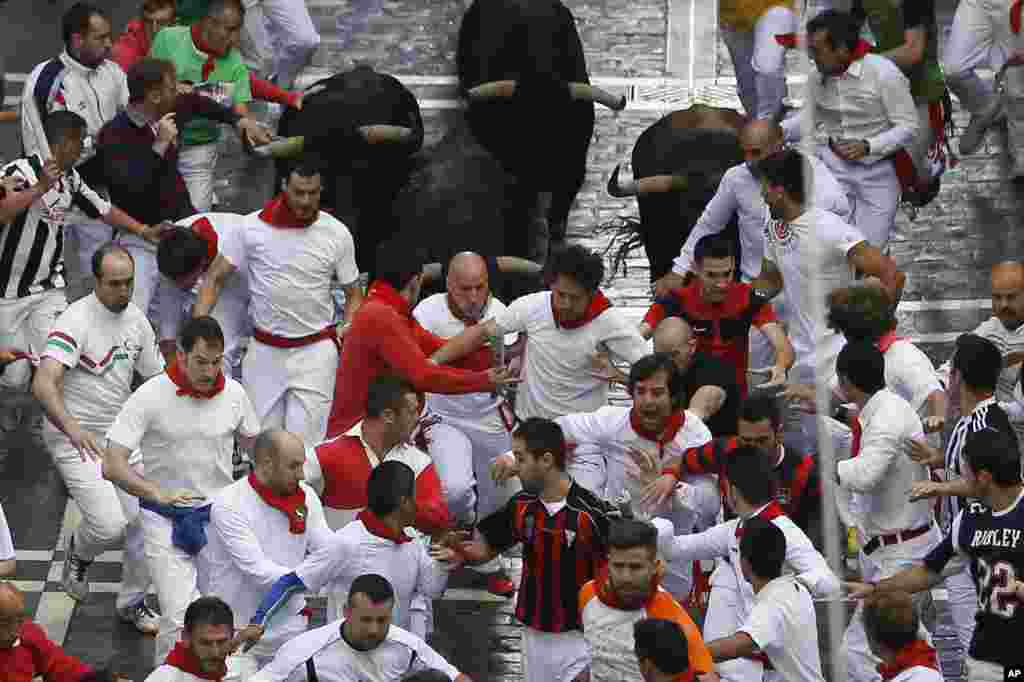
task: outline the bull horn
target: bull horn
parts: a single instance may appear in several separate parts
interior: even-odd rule
[[[253,153],[260,156],[277,159],[292,159],[301,155],[304,149],[305,140],[305,136],[295,136],[276,139],[267,144],[252,148]]]
[[[542,265],[534,261],[523,258],[511,256],[498,256],[496,260],[499,270],[504,273],[511,274],[536,275],[540,274],[543,269]]]
[[[483,83],[467,90],[467,94],[470,99],[477,100],[486,100],[498,98],[506,98],[510,97],[514,94],[517,84],[515,80],[501,80]]]
[[[371,125],[361,126],[357,129],[367,142],[371,144],[382,143],[401,143],[410,139],[414,133],[411,128],[405,126],[387,125],[381,124],[379,125]]]
[[[609,92],[599,87],[587,83],[577,82],[570,82],[569,87],[571,95],[574,99],[590,101],[603,105],[615,111],[620,111],[626,108],[626,96],[617,97]]]
[[[307,97],[311,97],[324,91],[327,89],[325,85],[319,83],[312,86],[306,90],[303,94],[304,98]]]
[[[637,182],[634,180],[620,182],[619,175],[622,164],[617,164],[612,173],[607,185],[607,191],[611,196],[619,198],[636,195],[638,192]]]

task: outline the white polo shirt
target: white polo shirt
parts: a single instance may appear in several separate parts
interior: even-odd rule
[[[943,390],[943,386],[932,362],[914,343],[906,339],[900,339],[891,344],[885,352],[885,377],[886,387],[911,404],[918,414],[924,416],[927,398],[936,390]],[[829,384],[830,390],[834,392],[838,389],[838,378],[833,364]]]
[[[224,256],[240,270],[248,273],[251,301],[250,310],[255,327],[281,337],[298,338],[315,334],[335,322],[335,308],[331,289],[334,278],[343,285],[353,284],[359,278],[353,239],[347,226],[323,211],[313,224],[304,228],[279,228],[265,223],[255,212],[248,215],[241,239],[223,249]]]
[[[591,357],[600,350],[606,350],[620,360],[631,364],[650,353],[649,344],[639,335],[635,324],[629,323],[615,307],[609,308],[593,320],[575,329],[560,328],[556,325],[551,308],[551,292],[539,292],[518,298],[501,314],[494,318],[500,331],[506,334],[515,332],[527,334],[527,340],[522,383],[517,392],[516,413],[522,420],[531,417],[553,418],[575,412],[591,412],[605,405],[608,399],[608,381],[592,376]]]
[[[210,524],[207,531],[208,543],[203,553],[207,568],[207,582],[203,594],[216,594],[227,602],[234,614],[236,627],[246,626],[255,614],[262,597],[278,579],[290,572],[303,561],[307,554],[316,551],[327,544],[332,534],[326,523],[321,503],[315,491],[304,483],[300,483],[306,502],[306,529],[304,533],[292,533],[289,529],[289,519],[285,513],[268,505],[245,478],[226,487],[217,494],[212,503]],[[301,612],[306,602],[301,596],[289,600],[287,620],[274,622],[256,645],[253,655],[268,655],[291,637],[307,628]]]
[[[412,673],[430,669],[440,670],[453,680],[459,676],[460,672],[418,636],[392,624],[384,641],[371,651],[360,651],[349,645],[342,635],[342,621],[338,620],[307,632],[293,639],[280,649],[274,659],[247,682],[302,682],[306,680],[306,660],[313,659],[320,682],[397,682]]]
[[[208,500],[221,490],[233,483],[233,456],[236,433],[248,438],[259,435],[260,425],[253,407],[241,384],[226,376],[223,391],[211,398],[200,399],[177,395],[177,387],[165,372],[147,381],[127,400],[107,434],[108,439],[131,450],[141,449],[145,477],[165,490],[186,489],[202,494]]]
[[[495,393],[484,392],[458,395],[427,394],[428,409],[442,417],[471,423],[474,428],[493,433],[503,433],[507,430],[497,409],[504,399]],[[466,330],[466,323],[455,317],[448,304],[447,293],[441,292],[433,295],[421,301],[413,311],[413,315],[423,328],[442,338],[451,338]],[[489,319],[504,314],[507,309],[503,303],[492,295],[485,306],[481,319]],[[506,346],[515,343],[518,335],[511,335],[505,339]]]
[[[758,647],[764,653],[783,679],[789,682],[824,682],[821,667],[816,616],[812,597],[807,589],[791,575],[784,575],[771,581],[756,594],[753,608],[739,631],[747,633]]]
[[[134,372],[147,379],[163,371],[164,359],[158,348],[152,326],[139,308],[131,301],[122,313],[111,312],[93,293],[70,305],[58,318],[49,334],[43,356],[54,359],[66,368],[63,381],[63,399],[66,410],[83,428],[100,435],[109,429],[120,409],[131,396]],[[56,436],[61,433],[48,418],[42,422],[47,436]]]

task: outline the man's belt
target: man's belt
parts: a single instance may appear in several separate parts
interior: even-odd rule
[[[931,528],[931,524],[927,524],[914,529],[901,531],[895,533],[882,535],[874,537],[864,545],[863,550],[866,555],[870,555],[879,548],[897,544],[907,541],[920,536],[928,532]]]
[[[329,340],[333,342],[340,354],[341,350],[341,343],[334,326],[331,325],[313,334],[301,337],[282,337],[258,328],[253,330],[253,339],[264,344],[275,348],[290,349],[304,347],[325,340]]]

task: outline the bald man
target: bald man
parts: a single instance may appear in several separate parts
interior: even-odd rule
[[[683,379],[686,408],[701,418],[715,437],[736,434],[739,408],[741,398],[734,371],[728,364],[706,353],[696,349],[697,341],[689,324],[681,318],[673,317],[662,320],[655,330],[653,338],[655,352],[669,354]]]
[[[451,507],[452,498],[447,488],[463,489],[475,481],[476,489],[475,519],[482,519],[503,507],[520,488],[517,478],[498,486],[491,477],[491,466],[498,456],[512,449],[511,437],[514,415],[502,396],[495,393],[484,392],[459,395],[427,394],[427,409],[464,434],[471,443],[471,463],[468,470],[459,462],[450,461],[459,454],[448,451],[449,457],[434,458]],[[504,313],[507,307],[491,293],[487,263],[484,258],[472,251],[456,254],[449,263],[445,292],[432,295],[420,302],[413,312],[413,316],[423,328],[440,337],[449,338],[457,336],[469,326]],[[515,587],[502,572],[498,559],[473,568],[488,575],[488,589],[497,594],[510,595]],[[518,335],[512,334],[505,338],[506,346],[514,343]],[[467,474],[471,480],[453,480]]]
[[[257,436],[253,447],[254,469],[249,476],[221,490],[212,503],[207,546],[203,552],[208,568],[208,584],[202,587],[202,593],[218,595],[232,608],[237,629],[244,627],[254,617],[260,599],[278,579],[292,571],[310,553],[325,545],[331,535],[319,497],[313,489],[303,482],[305,447],[302,438],[296,434],[281,430],[266,430]],[[300,613],[306,604],[301,596],[296,596],[285,605],[282,613],[266,621],[267,630],[257,645],[247,653],[260,665],[270,660],[281,645],[306,629],[306,618]]]
[[[7,582],[0,582],[0,679],[12,682],[27,682],[37,676],[43,676],[47,682],[76,682],[85,675],[90,674],[92,669],[78,659],[65,653],[59,645],[49,640],[43,629],[28,619],[24,597],[15,586]]]

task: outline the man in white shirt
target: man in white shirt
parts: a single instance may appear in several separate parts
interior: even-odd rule
[[[243,387],[222,373],[224,339],[218,323],[209,316],[191,319],[182,329],[176,361],[165,372],[144,383],[126,402],[108,432],[103,462],[103,476],[130,494],[140,498],[140,514],[145,546],[145,555],[161,606],[160,630],[155,647],[155,662],[161,663],[181,632],[186,607],[199,595],[196,556],[206,543],[206,526],[210,513],[210,498],[234,482],[232,459],[237,441],[246,450],[260,431],[259,422]],[[144,478],[128,465],[129,453],[141,448]]]
[[[905,277],[897,268],[895,262],[866,240],[862,232],[829,212],[805,206],[805,180],[808,170],[802,157],[796,151],[786,150],[761,162],[757,168],[762,184],[762,192],[773,219],[766,227],[766,248],[761,273],[751,284],[769,299],[784,291],[787,299],[786,322],[796,361],[789,374],[790,382],[812,385],[818,368],[829,367],[843,342],[840,335],[826,329],[825,319],[816,319],[817,299],[823,299],[833,288],[851,283],[854,269],[879,279],[895,305],[900,299]],[[802,453],[817,451],[816,420],[808,417],[802,421],[800,430],[787,434],[787,443]]]
[[[144,598],[151,581],[145,563],[137,500],[123,493],[102,476],[102,437],[113,423],[120,408],[130,397],[136,373],[145,381],[164,371],[164,360],[158,351],[153,330],[142,311],[132,301],[135,262],[126,248],[109,242],[94,252],[95,292],[73,303],[59,317],[50,332],[41,363],[33,382],[33,391],[49,418],[43,422],[43,441],[83,518],[67,544],[62,580],[66,594],[81,602],[89,593],[87,570],[98,555],[124,542],[122,585],[116,603],[118,614],[146,633],[157,633],[156,615],[145,605]]]
[[[165,354],[173,357],[175,343],[182,324],[196,300],[195,293],[206,273],[218,259],[225,259],[224,252],[231,253],[247,222],[244,216],[227,213],[208,213],[194,215],[176,223],[176,228],[164,234],[157,248],[157,266],[161,275],[157,298],[157,323],[160,345]],[[220,324],[225,336],[225,371],[237,380],[241,375],[242,339],[252,334],[252,324],[249,312],[249,290],[246,272],[236,270],[226,283],[209,314]]]
[[[644,682],[684,682],[691,679],[693,672],[688,660],[688,641],[682,627],[674,621],[657,618],[646,618],[634,624],[635,654],[642,678]]]
[[[239,238],[207,272],[192,313],[196,317],[209,314],[230,277],[237,271],[247,274],[251,298],[250,310],[254,327],[253,338],[244,358],[243,377],[259,418],[267,428],[282,428],[302,436],[307,446],[323,441],[334,394],[340,347],[332,288],[336,278],[345,292],[345,322],[350,322],[363,297],[352,237],[346,225],[320,210],[322,178],[319,168],[301,163],[292,169],[284,181],[283,192],[268,202],[262,211],[251,215]]]
[[[551,419],[570,413],[591,412],[608,403],[608,381],[592,371],[592,359],[601,349],[630,365],[648,353],[648,345],[638,332],[612,305],[598,287],[605,276],[602,257],[577,244],[551,254],[546,265],[551,280],[550,291],[526,295],[513,302],[504,313],[472,327],[450,341],[432,357],[439,364],[448,364],[481,346],[487,338],[514,333],[527,333],[522,383],[517,391],[516,414],[520,421],[532,417]],[[603,491],[606,481],[606,465],[603,454],[595,450],[577,447],[568,472],[577,483],[593,491]]]
[[[740,131],[738,140],[745,162],[727,170],[715,194],[692,229],[673,265],[673,271],[654,284],[656,295],[663,296],[672,289],[682,286],[687,272],[695,272],[694,253],[697,244],[704,236],[722,232],[735,216],[738,222],[740,253],[739,269],[742,282],[748,282],[757,277],[764,254],[764,228],[769,216],[767,207],[762,196],[760,182],[752,171],[755,164],[784,148],[784,133],[779,125],[763,120],[753,120]],[[813,180],[809,203],[846,219],[851,211],[845,192],[828,169],[820,160],[808,156],[808,163],[813,167]]]
[[[870,45],[861,39],[859,23],[846,13],[829,10],[814,17],[807,25],[808,49],[820,75],[812,73],[808,79],[807,103],[801,115],[783,121],[787,141],[800,139],[808,117],[812,121],[815,152],[845,189],[851,205],[851,221],[874,246],[885,249],[900,199],[900,184],[893,164],[887,157],[912,143],[921,126],[907,78],[895,63],[883,56],[869,53]]]
[[[821,666],[818,641],[818,628],[813,600],[806,587],[793,576],[783,574],[786,549],[786,539],[783,531],[769,521],[754,518],[745,523],[739,547],[741,568],[744,578],[751,584],[755,597],[755,602],[745,622],[734,635],[710,641],[707,645],[715,661],[730,660],[760,652],[766,656],[781,679],[787,682],[824,682]]]
[[[926,641],[919,638],[920,620],[911,595],[903,591],[873,594],[865,603],[862,616],[869,643],[874,654],[882,660],[879,670],[884,680],[895,682],[943,682],[944,678],[940,668],[936,650]]]
[[[659,529],[659,551],[667,561],[724,559],[732,572],[738,594],[729,613],[715,613],[715,629],[710,628],[711,620],[705,623],[704,637],[708,641],[733,635],[748,618],[754,605],[755,597],[751,584],[744,578],[741,569],[739,546],[746,522],[754,518],[760,518],[773,524],[785,535],[785,570],[792,574],[817,598],[836,596],[841,588],[838,579],[804,533],[784,512],[776,499],[776,478],[773,467],[760,450],[748,446],[736,449],[726,464],[726,498],[736,517],[701,533],[676,535],[670,522],[656,518],[652,521]],[[724,680],[731,682],[744,682],[761,679],[764,672],[763,659],[739,658],[720,663],[718,670]]]
[[[922,559],[942,539],[932,519],[930,504],[925,500],[907,502],[907,493],[915,483],[931,479],[929,469],[906,456],[904,442],[910,439],[923,439],[923,424],[911,405],[885,387],[885,358],[870,340],[846,344],[839,355],[836,366],[841,390],[859,409],[850,457],[837,463],[835,478],[840,491],[837,495],[858,533],[861,548],[859,558],[863,581],[873,582],[890,576]],[[855,614],[844,636],[843,649],[847,659],[847,670],[851,680],[872,681],[879,679],[876,669],[879,661],[870,651],[860,614]]]
[[[242,628],[255,616],[261,596],[280,578],[300,564],[308,553],[312,553],[327,545],[332,535],[326,523],[319,498],[309,486],[302,482],[305,448],[300,438],[285,431],[270,430],[260,433],[253,445],[254,468],[247,478],[237,481],[219,492],[211,504],[208,544],[203,554],[206,577],[202,591],[220,596],[232,607],[236,627]],[[302,613],[305,603],[302,597],[293,599],[285,606],[286,613],[264,632],[259,642],[249,653],[261,665],[267,662],[281,645],[307,628],[307,619]]]
[[[363,574],[353,580],[344,610],[344,619],[307,632],[293,639],[280,649],[274,659],[254,676],[248,678],[248,682],[279,682],[316,679],[322,682],[398,682],[408,674],[425,669],[442,670],[449,679],[458,682],[471,682],[469,677],[461,673],[416,635],[391,624],[395,605],[395,591],[385,577],[375,574]]]

